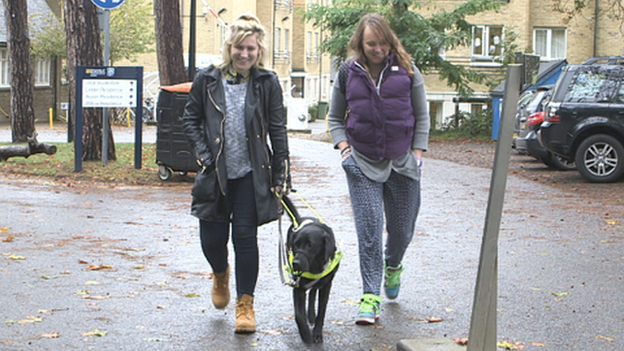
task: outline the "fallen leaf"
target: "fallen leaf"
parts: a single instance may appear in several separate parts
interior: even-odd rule
[[[88,261],[84,260],[79,260],[78,262],[81,264],[88,264]]]
[[[426,321],[430,323],[435,323],[444,321],[442,320],[444,319],[437,317],[428,317],[430,318],[425,318]]]
[[[606,220],[605,222],[610,225],[618,225],[620,224],[619,221],[613,220]]]
[[[507,350],[512,350],[516,349],[516,347],[515,345],[510,343],[506,341],[502,342],[497,342],[497,347],[501,347]]]
[[[460,345],[464,346],[468,344],[468,338],[465,338],[458,337],[453,339],[453,341],[459,345]]]
[[[201,297],[204,295],[193,293],[191,293],[184,296],[188,297]]]
[[[25,260],[25,257],[24,256],[16,255],[11,255],[7,256],[7,259],[16,260]]]
[[[102,265],[92,265],[86,268],[89,270],[97,270],[108,269],[112,269],[112,266],[104,264],[100,264]]]
[[[2,239],[2,242],[13,242],[14,237],[11,235],[10,235],[6,238]],[[2,228],[5,229],[7,228]]]
[[[599,335],[595,337],[597,338],[595,339],[601,339],[609,341],[614,341],[614,338],[607,337],[605,336]]]
[[[83,284],[88,285],[98,285],[101,283],[97,281],[87,281]]]
[[[83,299],[99,300],[103,300],[108,298],[108,297],[101,295],[86,295],[81,297]]]
[[[556,293],[555,292],[551,293],[551,294],[557,297],[565,297],[569,295],[569,292],[558,292]]]
[[[532,345],[535,346],[541,347],[545,347],[545,344],[543,343],[533,342]]]
[[[56,332],[52,332],[54,333],[48,333],[40,334],[40,337],[49,338],[58,338],[60,337],[60,333]]]
[[[99,337],[106,336],[108,332],[106,331],[101,331],[97,329],[92,330],[94,331],[83,333],[81,333],[81,335],[90,337],[93,336],[97,336]]]
[[[75,294],[85,295],[89,294],[89,291],[87,290],[77,290],[76,289]]]
[[[5,227],[1,227],[0,229],[0,233],[4,233],[8,232],[8,229]]]

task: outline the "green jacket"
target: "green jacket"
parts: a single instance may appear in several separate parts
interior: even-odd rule
[[[254,183],[258,225],[266,223],[278,218],[277,200],[269,188],[279,185],[290,188],[289,153],[283,103],[282,90],[276,74],[272,71],[252,69],[250,80],[245,102],[245,123]],[[216,180],[213,185],[206,186],[204,182],[196,180],[192,193],[193,197],[192,214],[202,220],[229,222],[229,215],[222,204],[227,194],[227,175],[225,159],[223,152],[224,146],[225,94],[222,81],[222,72],[216,67],[212,65],[196,74],[182,119],[184,131],[189,142],[194,149],[199,160],[213,157]]]

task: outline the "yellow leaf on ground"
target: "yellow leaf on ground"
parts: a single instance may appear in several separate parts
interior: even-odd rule
[[[557,297],[564,297],[569,295],[569,292],[554,292],[551,294]]]
[[[2,242],[13,242],[14,237],[11,235],[10,235],[6,238],[2,239]],[[3,229],[5,229],[4,227]]]
[[[87,281],[83,284],[88,285],[98,285],[101,283],[97,281]]]
[[[25,257],[24,256],[16,255],[11,255],[7,256],[7,259],[16,260],[25,260]]]
[[[497,342],[497,347],[501,347],[507,350],[512,350],[516,349],[516,347],[515,345],[510,343],[506,341],[502,342]]]
[[[1,227],[0,229],[0,233],[4,233],[8,232],[8,229],[5,227]]]
[[[596,335],[596,339],[601,339],[609,341],[614,341],[614,338],[604,336],[600,335],[598,335],[597,337]]]
[[[106,336],[108,332],[106,331],[101,331],[97,329],[92,330],[94,331],[83,333],[81,333],[81,335],[86,336],[97,336],[99,337]]]
[[[56,332],[52,332],[54,333],[48,333],[40,334],[40,337],[49,338],[58,338],[60,337],[60,333]]]

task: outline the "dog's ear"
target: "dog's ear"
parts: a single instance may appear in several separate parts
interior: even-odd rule
[[[333,258],[334,255],[336,250],[336,245],[335,238],[333,234],[333,233],[329,227],[327,227],[324,234],[324,256],[325,260],[329,260],[329,259]]]

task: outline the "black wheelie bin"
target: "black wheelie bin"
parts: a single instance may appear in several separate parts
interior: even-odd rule
[[[175,171],[185,176],[188,172],[197,172],[200,168],[197,163],[195,154],[187,140],[183,130],[181,119],[186,104],[188,100],[190,89],[192,83],[188,82],[170,86],[164,86],[160,87],[157,110],[157,129],[156,152],[156,162],[159,166],[158,171],[159,178],[164,181],[169,180]]]

